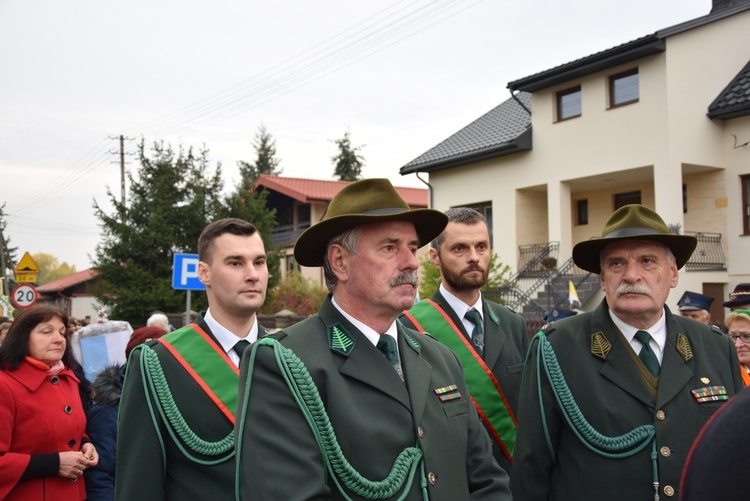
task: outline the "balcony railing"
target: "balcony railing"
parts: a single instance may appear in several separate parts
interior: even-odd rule
[[[719,233],[697,232],[685,231],[685,235],[691,235],[696,237],[698,241],[697,246],[695,250],[685,266],[685,271],[721,271],[726,270],[725,259],[722,244],[722,235]]]
[[[285,247],[294,244],[303,231],[310,227],[310,221],[294,224],[277,226],[272,233],[272,245],[276,247]]]

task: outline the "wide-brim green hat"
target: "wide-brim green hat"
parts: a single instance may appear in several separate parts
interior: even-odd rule
[[[578,267],[587,271],[597,274],[601,273],[600,260],[601,251],[608,245],[612,243],[627,240],[640,240],[660,242],[668,246],[676,258],[676,263],[678,270],[685,265],[692,254],[697,244],[697,239],[692,236],[670,233],[667,226],[659,215],[650,208],[637,204],[624,206],[613,213],[603,230],[601,238],[580,242],[573,247],[573,260]]]
[[[363,224],[387,221],[407,221],[414,224],[421,245],[425,245],[439,235],[448,223],[448,217],[441,212],[433,209],[412,209],[399,195],[388,179],[365,179],[346,186],[334,196],[322,220],[301,234],[294,247],[294,257],[300,265],[311,267],[322,266],[327,245],[333,238],[350,229]]]

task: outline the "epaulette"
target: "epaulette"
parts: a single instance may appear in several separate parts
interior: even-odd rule
[[[714,324],[710,324],[710,326],[713,332],[716,334],[723,336],[725,335],[723,331],[720,328],[720,327]]]

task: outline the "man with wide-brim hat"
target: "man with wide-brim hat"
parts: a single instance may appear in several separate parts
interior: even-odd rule
[[[441,233],[448,220],[443,213],[430,209],[411,210],[387,179],[367,179],[347,185],[333,199],[323,220],[302,233],[295,246],[295,259],[303,266],[323,266],[329,295],[316,315],[258,342],[242,359],[236,429],[238,476],[239,499],[352,499],[511,500],[507,475],[493,459],[490,441],[470,400],[459,362],[450,350],[432,338],[404,327],[396,320],[399,314],[413,305],[417,289],[417,249]]]
[[[627,205],[614,212],[605,226],[601,238],[578,243],[572,251],[577,267],[598,274],[605,298],[595,310],[551,323],[532,341],[519,405],[518,430],[511,484],[515,499],[590,499],[627,500],[677,497],[680,477],[690,443],[714,411],[742,388],[737,354],[729,338],[714,335],[710,327],[671,313],[665,304],[671,288],[677,285],[680,268],[687,262],[697,243],[692,236],[671,234],[659,214],[642,205]]]

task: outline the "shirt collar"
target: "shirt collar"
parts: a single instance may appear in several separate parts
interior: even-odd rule
[[[472,305],[468,305],[450,292],[441,283],[439,287],[440,292],[448,304],[460,319],[464,319],[466,312],[472,308],[478,311],[483,321],[484,319],[483,315],[482,298],[481,292],[480,291],[476,302]]]
[[[258,337],[258,322],[257,315],[254,316],[253,324],[245,337],[241,338],[236,335],[224,327],[214,318],[212,316],[209,308],[204,316],[204,319],[211,332],[221,346],[225,353],[229,353],[232,352],[235,345],[240,339],[245,339],[251,343],[255,342]]]
[[[381,334],[350,315],[338,305],[334,297],[332,297],[332,303],[337,310],[351,323],[376,347]],[[397,340],[397,330],[395,319],[384,334],[388,334]]]
[[[651,336],[658,346],[659,352],[657,355],[660,361],[666,344],[666,316],[663,311],[659,320],[653,325],[646,329],[639,329],[628,324],[622,320],[610,309],[608,309],[612,321],[632,346],[635,333],[639,330],[646,330]]]

